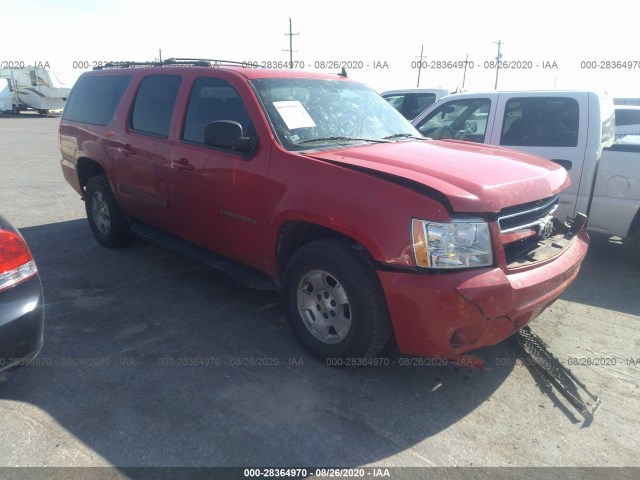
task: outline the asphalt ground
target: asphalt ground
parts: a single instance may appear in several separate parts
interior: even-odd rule
[[[139,239],[124,249],[106,249],[94,241],[85,218],[84,205],[62,177],[57,139],[58,117],[0,116],[0,211],[22,231],[34,254],[43,283],[46,306],[45,344],[37,361],[0,378],[0,467],[30,466],[45,467],[166,467],[220,466],[339,467],[496,467],[521,466],[640,467],[640,267],[629,244],[596,236],[577,280],[562,297],[532,323],[532,330],[546,341],[554,355],[571,368],[604,403],[592,423],[586,421],[523,360],[508,342],[477,352],[488,367],[483,371],[446,366],[422,365],[389,349],[390,365],[332,369],[309,356],[298,344],[286,323],[278,294],[242,288],[227,277],[163,247]]]

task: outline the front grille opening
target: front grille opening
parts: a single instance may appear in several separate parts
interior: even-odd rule
[[[569,228],[558,220],[553,218],[553,229],[549,238],[543,238],[539,235],[518,240],[504,245],[503,247],[507,264],[507,268],[511,269],[526,266],[552,258],[560,253],[571,244],[573,237],[569,232]]]
[[[515,262],[519,259],[526,259],[528,254],[534,250],[538,246],[539,242],[538,237],[530,237],[505,245],[504,250],[507,263],[508,264]]]

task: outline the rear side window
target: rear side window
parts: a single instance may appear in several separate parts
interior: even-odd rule
[[[579,116],[579,105],[575,99],[560,97],[524,97],[507,100],[500,144],[510,146],[576,147],[578,142]]]
[[[177,75],[153,75],[145,78],[138,89],[130,120],[130,128],[138,132],[164,138],[168,137],[174,107],[181,81],[181,77]]]
[[[640,124],[640,108],[638,109],[615,109],[615,120],[616,126],[624,126],[629,125]]]
[[[386,101],[390,103],[396,110],[401,111],[402,111],[403,104],[405,97],[404,93],[400,95],[388,95],[383,97]]]
[[[415,102],[412,110],[409,116],[412,119],[416,117],[425,110],[436,101],[436,95],[432,93],[423,93],[415,95]]]
[[[109,123],[131,79],[131,75],[107,75],[103,76],[96,76],[82,77],[78,79],[67,101],[64,109],[63,118],[67,120],[103,126]]]

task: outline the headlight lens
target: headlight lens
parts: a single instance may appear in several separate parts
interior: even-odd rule
[[[412,219],[412,242],[414,255],[418,266],[432,268],[466,268],[492,265],[493,258],[488,224],[484,222],[460,220],[448,222],[431,222],[423,220]]]

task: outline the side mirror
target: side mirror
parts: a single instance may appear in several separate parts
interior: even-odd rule
[[[239,122],[228,120],[219,120],[210,123],[205,127],[204,134],[204,140],[206,144],[211,146],[231,149],[231,150],[250,154],[254,153],[257,146],[257,138],[243,137],[243,130],[242,126]]]
[[[440,114],[440,118],[443,119],[449,114],[455,112],[455,107],[451,105],[448,105],[443,107]]]

